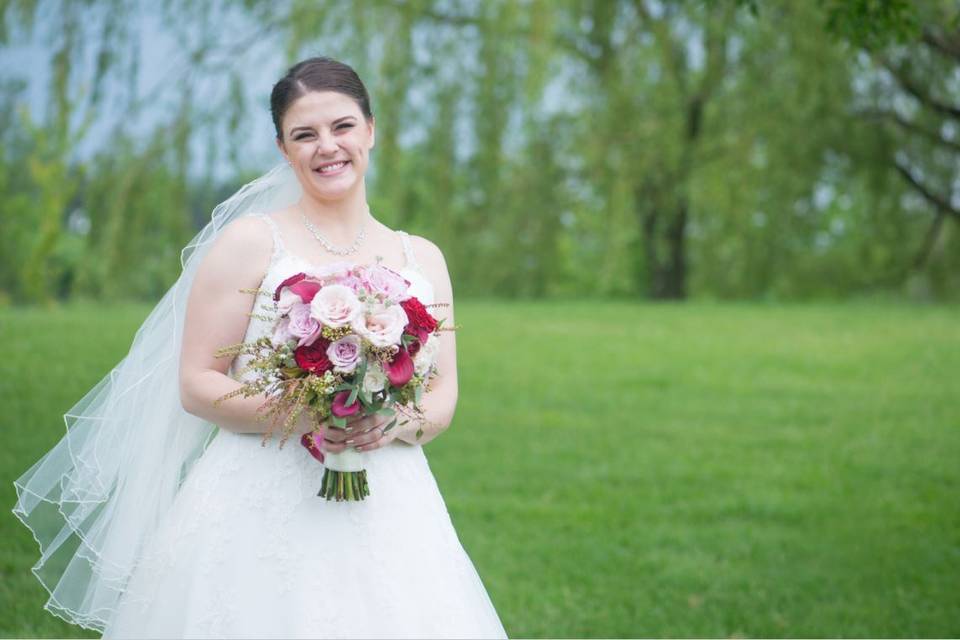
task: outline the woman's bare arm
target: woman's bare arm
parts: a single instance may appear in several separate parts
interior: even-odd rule
[[[423,444],[430,441],[449,427],[454,415],[458,398],[456,340],[454,331],[441,331],[440,337],[430,337],[440,341],[437,365],[439,374],[431,383],[430,391],[423,395],[420,405],[427,419],[431,424],[422,424],[412,421],[399,431],[397,438],[412,444]],[[428,308],[435,317],[444,319],[443,326],[452,328],[454,324],[454,313],[452,285],[443,253],[433,242],[416,236],[410,236],[416,242],[414,250],[421,268],[433,285],[435,303],[449,303],[449,306]],[[422,427],[423,432],[418,440],[415,432]]]
[[[181,403],[186,411],[228,430],[245,433],[266,431],[267,423],[257,421],[256,409],[267,400],[263,394],[246,398],[238,395],[214,407],[214,400],[240,387],[241,383],[226,375],[232,361],[229,357],[218,358],[213,355],[218,348],[241,342],[244,338],[249,319],[248,313],[254,312],[254,296],[238,290],[258,288],[268,267],[272,248],[271,236],[263,221],[244,216],[226,226],[199,266],[187,303],[180,363],[180,389]]]

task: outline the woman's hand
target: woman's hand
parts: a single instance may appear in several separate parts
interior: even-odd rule
[[[347,417],[347,426],[344,430],[325,423],[323,427],[323,450],[332,453],[342,452],[350,446],[360,451],[371,451],[385,446],[398,437],[402,429],[399,424],[385,432],[385,428],[394,417],[374,414],[363,417]]]

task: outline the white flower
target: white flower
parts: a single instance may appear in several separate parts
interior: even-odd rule
[[[407,315],[401,305],[396,304],[390,305],[376,305],[371,312],[364,315],[359,315],[354,321],[352,325],[354,332],[366,339],[377,347],[383,347],[399,344],[403,330],[408,322]]]
[[[281,315],[288,315],[294,304],[299,304],[303,302],[300,295],[291,291],[288,287],[284,287],[277,302],[277,309]]]
[[[422,344],[414,358],[414,367],[416,375],[425,376],[432,364],[436,362],[439,351],[439,341],[436,337],[432,337]]]
[[[363,383],[363,388],[367,391],[371,393],[382,391],[386,386],[388,381],[386,376],[379,364],[372,362],[367,367]]]
[[[311,312],[314,318],[323,324],[335,328],[349,325],[362,316],[362,304],[351,289],[343,285],[331,284],[321,288],[316,294],[311,303]]]

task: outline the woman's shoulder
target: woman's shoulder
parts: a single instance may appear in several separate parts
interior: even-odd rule
[[[423,266],[429,264],[436,265],[445,264],[444,254],[437,244],[425,237],[404,232],[410,240],[411,248],[418,262]]]
[[[438,300],[452,300],[452,286],[446,261],[443,253],[439,246],[431,240],[423,236],[407,234],[410,240],[411,249],[420,271],[430,282]]]
[[[221,240],[230,243],[248,247],[263,246],[269,247],[271,243],[271,230],[272,214],[258,212],[244,215],[233,220],[223,227],[220,233]]]
[[[273,242],[271,230],[268,222],[263,219],[264,214],[249,214],[237,218],[226,224],[219,232],[216,243],[221,253],[233,257],[234,261],[241,257],[243,262],[256,264],[268,262],[273,248]]]

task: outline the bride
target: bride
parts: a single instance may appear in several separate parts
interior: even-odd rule
[[[234,398],[214,406],[215,399],[241,386],[244,355],[229,363],[213,354],[220,347],[269,335],[270,323],[256,312],[270,301],[271,293],[288,276],[345,260],[357,263],[381,262],[411,283],[408,292],[427,304],[441,302],[446,327],[453,324],[452,289],[442,253],[431,241],[391,229],[374,218],[367,205],[364,178],[376,135],[367,90],[351,67],[326,57],[300,61],[274,86],[270,100],[277,144],[286,162],[246,186],[215,209],[212,220],[183,252],[183,273],[140,328],[128,355],[66,415],[66,436],[16,482],[18,500],[13,512],[34,532],[42,551],[33,571],[51,594],[44,608],[72,623],[103,632],[103,637],[241,637],[274,638],[365,637],[505,637],[504,630],[481,581],[457,537],[420,445],[440,435],[451,421],[457,400],[456,347],[453,331],[440,332],[438,376],[421,403],[427,420],[384,429],[390,418],[376,415],[351,421],[348,431],[323,429],[325,451],[366,450],[370,496],[361,502],[333,502],[316,496],[324,468],[299,444],[260,443],[266,426],[256,414],[265,397]],[[322,428],[303,413],[297,424],[299,434]]]

